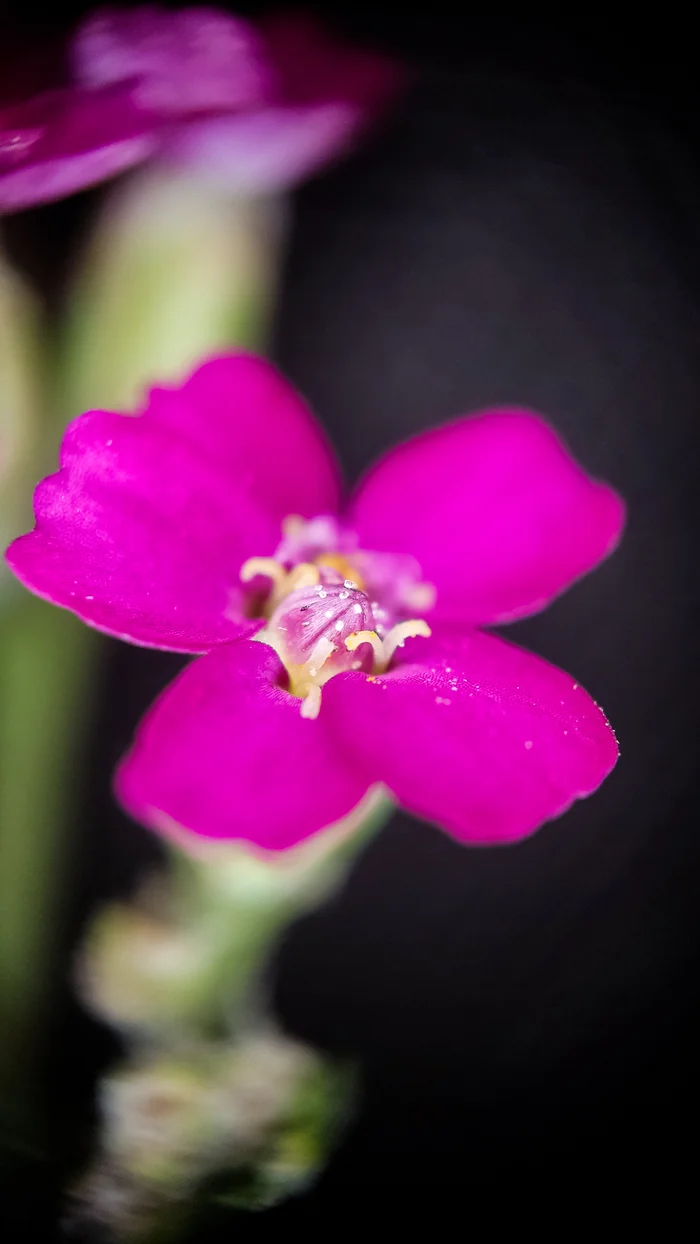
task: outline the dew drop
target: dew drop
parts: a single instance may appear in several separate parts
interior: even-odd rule
[[[524,744],[525,748],[529,750],[533,747],[533,743],[531,740],[527,740]]]
[[[44,133],[44,127],[34,127],[21,129],[0,131],[0,156],[10,160],[17,160],[22,158],[32,146],[34,146]]]

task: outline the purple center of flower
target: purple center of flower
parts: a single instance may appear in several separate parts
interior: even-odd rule
[[[350,669],[372,676],[387,670],[397,649],[408,637],[431,635],[425,620],[409,616],[417,608],[428,609],[434,604],[434,590],[420,581],[420,570],[412,559],[366,552],[358,548],[354,533],[341,527],[335,519],[323,515],[308,521],[292,516],[283,523],[283,538],[273,558],[250,558],[240,570],[243,583],[264,579],[270,582],[261,610],[267,622],[256,638],[274,647],[288,672],[290,691],[302,700],[301,715],[315,718],[321,708],[321,688],[330,677]]]

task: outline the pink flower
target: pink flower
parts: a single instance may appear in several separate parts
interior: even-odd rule
[[[72,44],[72,78],[69,84],[0,107],[0,211],[9,211],[62,197],[154,156],[194,168],[235,191],[262,193],[290,185],[315,171],[349,145],[359,129],[385,105],[398,88],[397,68],[379,56],[345,47],[327,38],[311,18],[295,15],[278,18],[259,28],[215,9],[195,8],[173,12],[150,6],[126,12],[104,10],[85,20]]]
[[[300,398],[267,363],[241,353],[205,362],[180,389],[155,389],[139,418],[93,410],[72,422],[64,437],[58,473],[39,484],[35,497],[36,528],[8,549],[8,562],[27,587],[100,629],[137,644],[205,655],[190,664],[150,710],[118,775],[118,795],[136,818],[164,833],[179,825],[200,836],[248,840],[266,849],[285,849],[344,816],[375,783],[383,783],[402,805],[466,842],[504,842],[520,838],[595,790],[617,761],[617,742],[601,710],[569,675],[480,628],[536,612],[612,551],[623,527],[624,505],[610,488],[587,477],[541,418],[522,410],[491,410],[433,429],[397,447],[378,462],[343,504],[338,470],[324,437]]]

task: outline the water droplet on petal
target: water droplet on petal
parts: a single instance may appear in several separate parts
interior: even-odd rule
[[[29,127],[20,129],[12,129],[0,131],[0,158],[12,162],[21,160],[43,135],[45,127]]]

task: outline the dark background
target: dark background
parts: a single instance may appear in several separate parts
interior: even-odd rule
[[[571,671],[606,709],[621,742],[622,760],[599,794],[518,847],[464,850],[432,828],[398,815],[369,848],[337,901],[293,928],[276,963],[278,1011],[293,1032],[330,1049],[354,1052],[364,1061],[366,1093],[358,1120],[315,1192],[260,1219],[228,1218],[197,1239],[230,1239],[231,1233],[340,1224],[354,1210],[372,1227],[385,1217],[399,1226],[419,1205],[457,1214],[463,1232],[508,1208],[594,1205],[614,1188],[622,1205],[681,1186],[698,1107],[697,1052],[700,1045],[700,783],[698,779],[699,614],[700,210],[699,102],[691,28],[636,16],[633,30],[569,11],[557,23],[474,12],[457,20],[435,6],[393,18],[371,6],[335,4],[322,10],[340,29],[410,60],[420,72],[404,108],[354,156],[300,190],[272,356],[308,395],[338,447],[350,479],[395,439],[469,409],[510,400],[545,412],[589,471],[611,481],[629,502],[629,528],[616,556],[541,616],[509,628],[510,636]],[[178,666],[176,658],[113,644],[101,696],[90,784],[84,795],[73,907],[59,983],[66,977],[70,947],[91,909],[106,895],[129,893],[155,845],[110,803],[109,776],[140,714]],[[61,993],[60,1015],[47,1039],[46,1092],[85,1121],[95,1074],[115,1052],[110,1038]],[[54,288],[94,193],[8,221],[12,244]],[[86,6],[59,4],[50,18],[29,2],[6,19],[16,33],[65,28]],[[50,1177],[33,1210],[46,1231],[54,1213]]]

